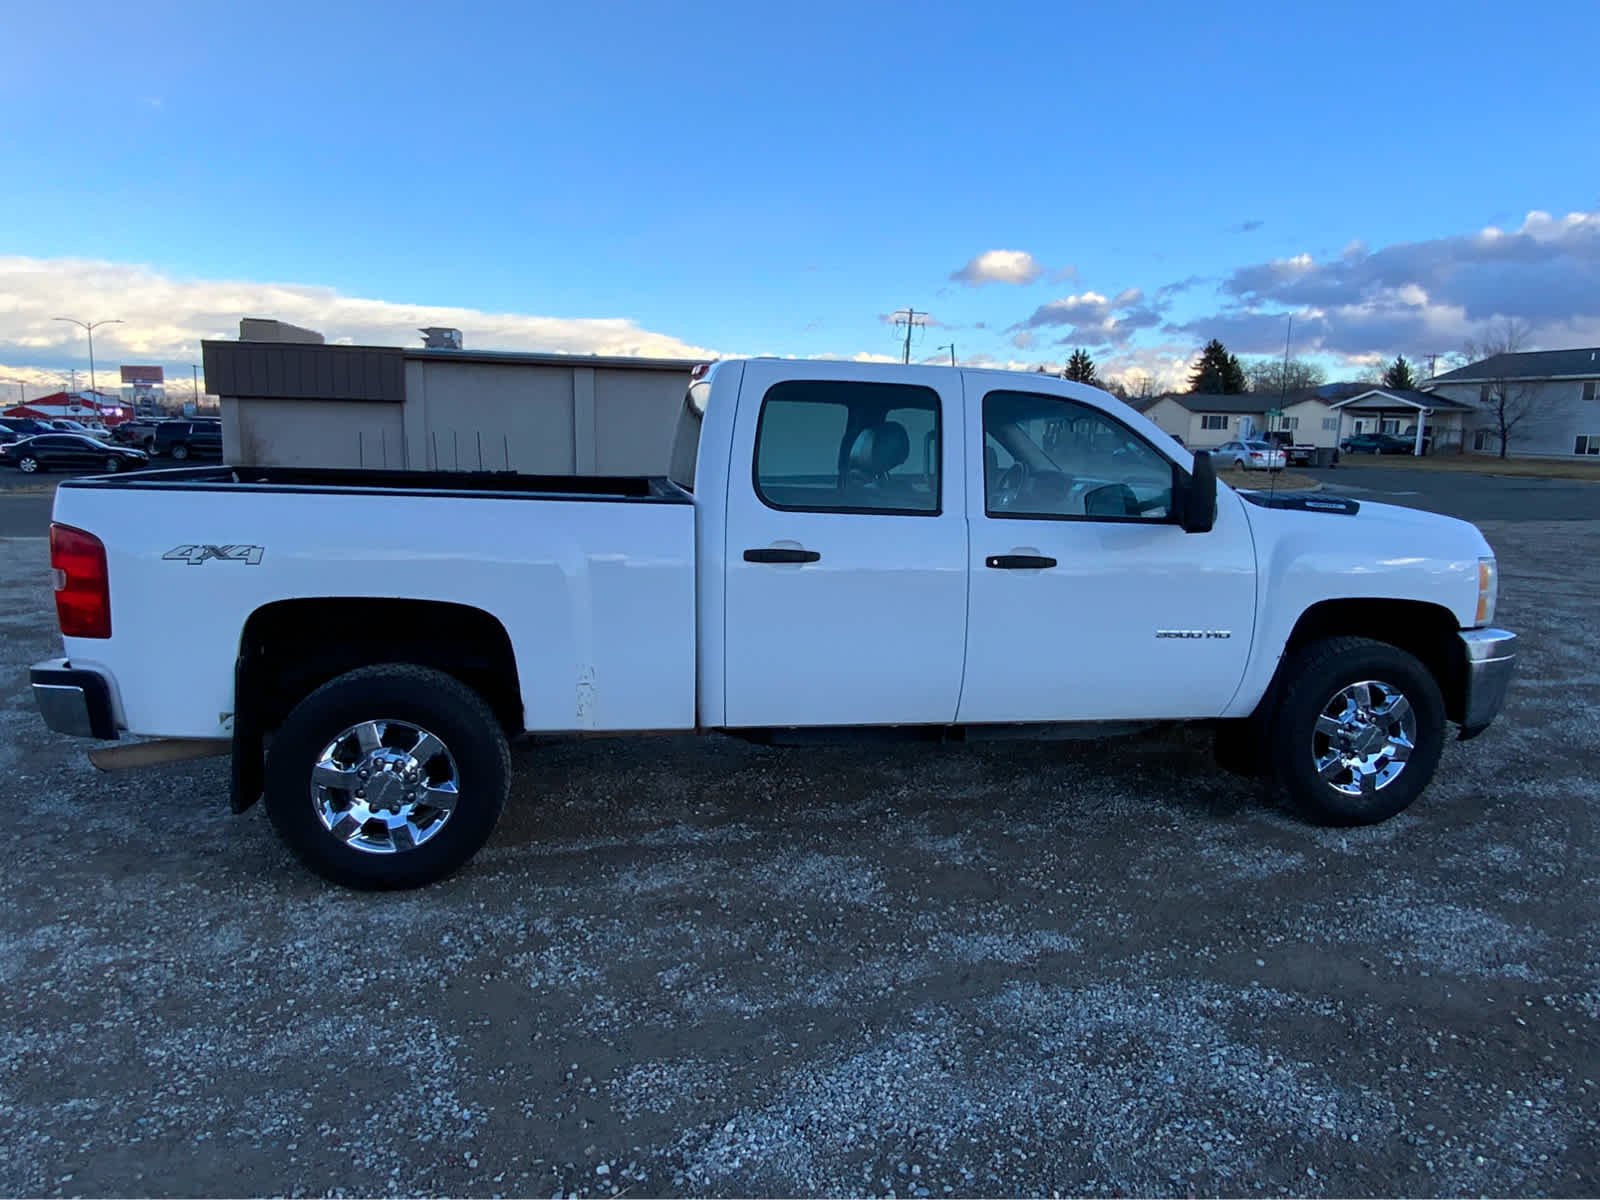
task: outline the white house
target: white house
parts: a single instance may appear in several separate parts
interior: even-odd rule
[[[1508,446],[1512,453],[1537,456],[1600,456],[1600,351],[1600,347],[1497,355],[1429,379],[1418,386],[1428,396],[1448,399],[1473,410],[1465,426],[1469,450],[1499,453],[1499,437],[1494,413],[1496,392],[1504,391],[1510,397],[1510,406],[1527,412],[1511,432]]]
[[[1223,395],[1210,394],[1173,393],[1158,397],[1144,409],[1144,414],[1165,432],[1177,437],[1189,448],[1208,449],[1242,437],[1257,436],[1266,429],[1266,410],[1273,405],[1262,396],[1248,393]]]

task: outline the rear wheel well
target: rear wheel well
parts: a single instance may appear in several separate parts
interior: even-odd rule
[[[453,676],[483,697],[508,735],[520,734],[524,724],[519,680],[510,639],[499,620],[479,608],[446,602],[381,598],[318,598],[281,601],[257,609],[246,622],[241,638],[236,690],[236,717],[263,731],[276,728],[299,701],[328,681],[351,670],[381,663],[405,663],[434,668]]]
[[[1461,720],[1465,687],[1465,663],[1456,616],[1443,606],[1422,601],[1389,599],[1339,599],[1320,602],[1307,609],[1299,618],[1285,648],[1284,661],[1307,644],[1333,637],[1346,636],[1364,637],[1398,647],[1419,659],[1434,677],[1446,699],[1447,715],[1453,720]]]

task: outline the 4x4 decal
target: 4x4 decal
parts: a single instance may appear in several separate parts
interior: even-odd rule
[[[249,565],[260,565],[265,547],[256,545],[179,545],[163,555],[163,560],[183,561],[192,566],[199,565],[210,559],[225,561],[243,562]]]

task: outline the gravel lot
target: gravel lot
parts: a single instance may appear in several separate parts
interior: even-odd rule
[[[513,805],[490,848],[460,877],[415,894],[361,896],[321,886],[288,860],[259,812],[228,815],[224,760],[101,776],[76,743],[46,733],[26,692],[26,664],[56,651],[40,540],[0,541],[0,750],[12,836],[0,888],[0,1194],[895,1194],[1592,1194],[1600,1187],[1600,953],[1596,819],[1600,806],[1600,520],[1484,525],[1502,555],[1504,624],[1523,633],[1523,670],[1503,720],[1475,743],[1450,745],[1438,781],[1413,810],[1373,830],[1315,830],[1210,765],[1208,735],[1179,728],[1119,742],[851,749],[761,748],[723,739],[559,740],[521,746]]]

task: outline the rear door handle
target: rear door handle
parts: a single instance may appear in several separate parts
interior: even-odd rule
[[[987,556],[986,567],[996,569],[1037,569],[1052,568],[1057,565],[1057,560],[1052,557],[1033,555],[1010,554]]]
[[[784,548],[761,548],[759,549],[746,549],[743,554],[744,561],[755,563],[790,564],[815,562],[820,560],[820,553],[812,550]]]

